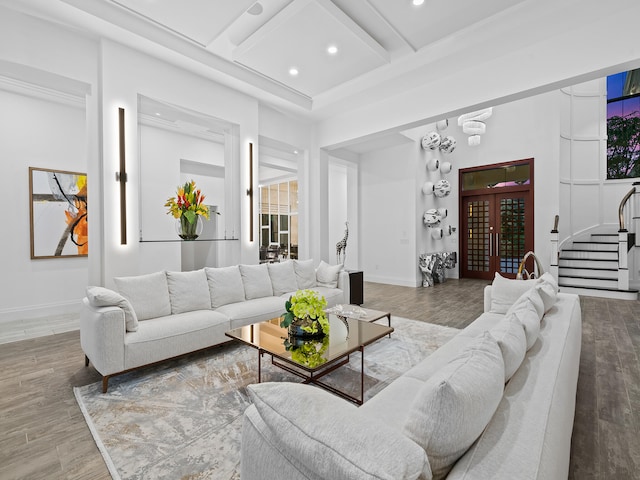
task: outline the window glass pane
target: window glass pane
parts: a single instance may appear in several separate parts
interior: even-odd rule
[[[285,233],[286,234],[280,234],[280,245],[281,249],[288,250],[288,245],[289,247],[288,240],[289,236]]]
[[[288,231],[288,216],[286,215],[280,215],[280,231]]]
[[[261,230],[261,246],[265,247],[269,245],[269,230],[268,228],[264,228],[262,229]]]
[[[519,164],[509,165],[501,167],[462,173],[462,191],[492,188],[497,188],[513,186],[530,184],[530,172],[529,164]]]
[[[295,179],[294,181],[289,182],[290,193],[289,200],[289,209],[291,213],[298,213],[298,183]]]

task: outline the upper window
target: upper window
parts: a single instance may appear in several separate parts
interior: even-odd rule
[[[612,179],[640,177],[640,69],[638,69],[607,76],[607,178]]]

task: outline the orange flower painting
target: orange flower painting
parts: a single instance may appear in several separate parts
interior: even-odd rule
[[[56,258],[88,255],[87,175],[82,173],[43,169],[30,167],[30,186],[31,204],[30,208],[31,224],[31,258]]]

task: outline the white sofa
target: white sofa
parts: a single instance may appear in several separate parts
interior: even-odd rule
[[[216,345],[231,340],[224,334],[231,329],[281,316],[285,309],[285,302],[297,289],[312,289],[325,296],[329,307],[349,300],[349,277],[340,265],[331,266],[323,262],[316,269],[312,260],[255,265],[241,265],[219,268],[206,268],[189,272],[157,272],[145,275],[114,278],[117,292],[101,287],[88,287],[80,315],[80,337],[86,365],[90,362],[103,377],[103,392],[107,392],[109,377],[140,367]]]
[[[567,479],[581,344],[581,313],[578,295],[559,293],[552,277],[536,281],[508,280],[500,277],[485,289],[485,312],[455,337],[359,408],[318,388],[290,383],[267,383],[248,386],[253,403],[245,412],[242,437],[241,476],[242,480],[299,479],[369,479],[528,480]]]

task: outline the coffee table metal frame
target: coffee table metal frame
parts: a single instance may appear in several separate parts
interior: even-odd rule
[[[358,405],[362,405],[364,401],[364,347],[390,334],[395,329],[383,325],[373,324],[375,333],[368,335],[366,339],[346,349],[333,358],[317,367],[309,367],[291,360],[273,349],[265,348],[254,340],[252,334],[248,341],[242,333],[243,329],[250,329],[266,324],[271,330],[279,329],[280,338],[283,340],[287,338],[287,329],[275,325],[271,322],[267,321],[246,326],[226,332],[227,336],[257,349],[258,353],[258,383],[261,383],[262,369],[262,358],[264,354],[271,355],[272,364],[303,379],[303,384],[315,384],[337,395]],[[320,380],[324,376],[349,363],[351,354],[359,351],[361,355],[360,362],[360,397],[355,397]],[[347,318],[349,326],[349,331],[356,330],[359,323],[368,323],[372,321]]]

